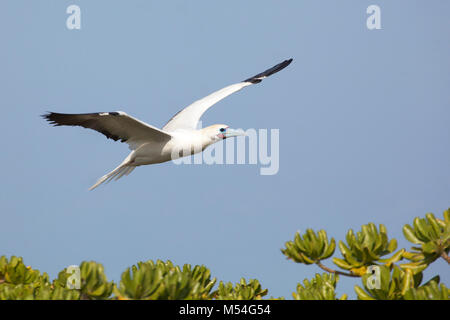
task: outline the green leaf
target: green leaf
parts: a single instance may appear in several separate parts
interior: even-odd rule
[[[360,287],[357,285],[355,285],[354,288],[355,291],[359,300],[374,300],[376,299],[372,297],[367,293]]]
[[[403,228],[403,233],[406,239],[411,242],[417,244],[423,244],[424,242],[418,239],[415,235],[415,233],[411,226],[407,225],[406,224]]]

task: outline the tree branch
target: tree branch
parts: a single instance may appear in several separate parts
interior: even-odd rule
[[[352,277],[359,277],[361,276],[352,273],[348,273],[336,270],[331,269],[324,265],[319,261],[317,261],[316,264],[322,269],[330,273],[332,273],[345,276]]]
[[[446,253],[444,250],[441,255],[442,258],[447,261],[448,264],[450,264],[450,258]]]

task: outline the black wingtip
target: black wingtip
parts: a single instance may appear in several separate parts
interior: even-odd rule
[[[45,114],[41,114],[40,117],[48,121],[50,121],[51,114],[52,113],[47,111]]]
[[[244,82],[249,82],[253,84],[259,83],[260,82],[265,78],[284,69],[285,68],[293,61],[292,57],[291,59],[287,59],[271,68],[264,71],[254,76],[243,81]]]
[[[60,114],[48,111],[44,114],[40,115],[42,118],[49,122],[49,124],[53,125],[54,126],[59,126],[62,125],[57,122],[57,116],[60,115]]]

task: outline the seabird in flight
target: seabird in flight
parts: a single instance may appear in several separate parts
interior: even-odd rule
[[[157,128],[141,121],[121,111],[77,114],[67,114],[51,112],[41,116],[55,126],[79,126],[95,130],[116,141],[126,142],[132,151],[119,166],[99,179],[89,190],[96,188],[101,184],[129,174],[138,166],[165,162],[178,157],[187,156],[203,151],[209,145],[229,137],[243,135],[241,131],[234,130],[223,124],[216,124],[197,130],[197,125],[202,115],[212,106],[219,101],[243,88],[260,82],[269,76],[285,68],[291,63],[293,59],[288,59],[263,72],[238,83],[223,88],[193,103],[180,111],[171,118],[162,129]]]

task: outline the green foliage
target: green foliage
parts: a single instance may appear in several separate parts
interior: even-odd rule
[[[316,232],[308,228],[305,234],[296,233],[293,240],[286,242],[282,252],[286,257],[297,263],[309,265],[313,264],[327,272],[297,284],[297,290],[292,295],[295,300],[337,300],[336,287],[339,279],[344,276],[361,278],[361,286],[354,287],[358,299],[365,300],[450,300],[450,290],[440,282],[439,275],[422,284],[423,272],[432,263],[441,257],[450,265],[450,209],[443,212],[443,219],[436,218],[432,213],[427,213],[425,218],[414,218],[412,226],[406,224],[403,229],[404,237],[415,245],[408,251],[403,248],[397,251],[397,239],[388,239],[386,227],[381,224],[378,228],[372,223],[362,226],[360,231],[355,234],[351,229],[346,233],[345,241],[339,241],[339,248],[343,258],[334,257],[332,262],[341,269],[334,270],[324,265],[322,261],[332,257],[335,252],[336,244],[334,237],[329,240],[325,230]],[[57,278],[51,282],[48,275],[25,265],[22,258],[13,256],[9,258],[0,256],[0,300],[55,300],[138,299],[142,300],[157,299],[172,300],[179,299],[212,300],[260,300],[268,293],[255,278],[249,281],[242,279],[236,284],[220,281],[215,291],[216,278],[212,278],[210,270],[204,266],[186,264],[182,267],[176,266],[170,261],[152,261],[140,262],[123,271],[119,285],[107,280],[103,266],[95,261],[83,261],[79,267],[79,277],[69,273],[67,268],[58,273]],[[410,262],[398,264],[404,258]],[[338,299],[347,299],[345,294]]]
[[[0,300],[68,300],[79,299],[80,295],[78,291],[70,290],[63,288],[54,288],[54,286],[50,284],[48,275],[45,272],[42,276],[38,270],[34,270],[24,265],[22,258],[12,256],[9,261],[4,255],[0,259]]]
[[[10,284],[2,284],[0,287],[0,300],[33,300],[37,298],[38,294],[35,287],[31,285],[23,284],[12,285]]]
[[[211,279],[211,271],[204,266],[196,266],[192,269],[191,265],[185,264],[182,270],[177,266],[175,266],[169,261],[165,262],[158,260],[155,264],[152,260],[145,262],[140,262],[135,266],[130,267],[123,273],[119,287],[115,289],[115,293],[118,299],[162,299],[166,300],[191,299],[209,299],[211,290],[216,282],[215,278]]]
[[[413,246],[411,252],[405,252],[402,256],[412,262],[400,266],[403,268],[408,268],[418,272],[424,269],[431,263],[443,255],[448,257],[448,255],[450,248],[450,209],[444,211],[444,219],[438,219],[431,213],[426,213],[426,219],[416,217],[413,222],[413,226],[407,225],[403,226],[403,234],[407,240],[419,246]]]
[[[104,273],[104,269],[102,265],[93,261],[83,261],[80,266],[80,290],[81,299],[86,300],[101,300],[109,298],[111,296],[114,284],[108,281]],[[67,286],[67,280],[72,275],[68,273],[67,268],[66,268],[59,273],[57,278],[54,283],[55,287],[66,288]]]
[[[289,241],[285,243],[286,248],[282,250],[283,254],[294,261],[299,263],[310,264],[316,263],[318,261],[326,259],[335,253],[335,241],[332,237],[330,242],[324,229],[316,233],[312,229],[307,229],[306,234],[302,237],[298,232],[295,234],[294,241]]]
[[[44,273],[42,276],[38,270],[34,270],[30,267],[24,266],[23,259],[14,256],[8,261],[4,255],[0,259],[0,281],[2,280],[7,283],[16,285],[21,284],[31,284],[37,282],[48,282],[48,275]]]
[[[404,296],[404,300],[450,300],[450,291],[443,283],[438,287],[438,282],[434,281],[430,281],[428,284],[418,288],[412,288],[407,291]]]
[[[0,287],[0,300],[80,300],[80,294],[78,290],[71,290],[59,287],[55,288],[48,285],[38,286],[26,285],[22,284],[16,285],[12,285],[2,284]]]
[[[263,296],[267,295],[268,291],[267,289],[262,289],[262,287],[258,280],[252,279],[247,283],[245,279],[242,278],[239,283],[236,283],[234,287],[231,282],[226,283],[226,284],[221,281],[219,284],[218,290],[212,296],[219,300],[261,300]]]
[[[386,262],[390,264],[401,258],[401,252],[396,254],[390,259],[383,261],[380,258],[385,255],[392,253],[397,247],[397,239],[388,240],[387,232],[385,226],[381,224],[378,231],[374,223],[370,223],[366,225],[363,225],[360,232],[354,233],[352,229],[347,232],[346,239],[346,245],[343,241],[339,241],[339,248],[344,259],[334,258],[333,259],[334,264],[343,269],[352,271],[355,274],[362,275],[366,273],[367,267],[373,264],[377,261]]]
[[[390,268],[386,266],[379,266],[380,274],[380,280],[378,285],[372,282],[371,279],[374,279],[374,274],[369,273],[362,276],[362,282],[365,290],[356,285],[355,290],[359,299],[364,300],[373,300],[377,299],[382,300],[395,300],[400,299],[406,290],[414,283],[410,282],[413,281],[410,272],[406,273],[396,266],[392,267],[392,273]]]
[[[141,299],[139,300],[151,299],[154,293],[156,292],[160,285],[162,280],[162,270],[155,268],[153,268],[147,264],[140,262],[137,266],[133,266],[125,271],[122,275],[119,288],[115,288],[115,295],[120,299]]]
[[[336,294],[335,290],[339,277],[334,274],[325,273],[321,275],[316,273],[316,277],[310,280],[305,279],[302,284],[297,284],[297,292],[292,293],[295,300],[336,300]],[[345,300],[348,296],[344,295],[339,300]]]
[[[360,286],[355,286],[355,290],[359,299],[364,300],[416,300],[439,299],[448,300],[449,296],[449,290],[442,284],[440,290],[438,286],[439,280],[439,276],[436,276],[425,284],[421,286],[423,276],[422,272],[414,274],[410,269],[404,270],[396,266],[389,267],[385,266],[380,266],[381,279],[379,288],[374,288],[375,285],[369,286],[369,282],[372,275],[368,274],[362,277],[362,281],[364,286],[364,291]]]
[[[334,237],[329,242],[323,229],[316,234],[313,230],[308,229],[303,237],[297,232],[293,241],[286,242],[285,248],[281,250],[284,255],[296,262],[308,265],[315,264],[330,274],[361,278],[363,288],[355,285],[355,289],[358,299],[371,300],[380,299],[384,300],[405,299],[448,299],[448,289],[442,284],[438,288],[439,276],[435,277],[426,284],[421,286],[424,271],[432,262],[441,257],[450,264],[448,255],[450,248],[450,209],[443,212],[443,219],[436,219],[432,213],[426,214],[426,219],[420,218],[414,218],[413,227],[405,225],[402,232],[408,240],[419,246],[412,247],[412,251],[408,252],[403,248],[395,252],[397,248],[397,240],[388,238],[386,227],[381,224],[378,229],[373,222],[362,226],[361,230],[355,234],[352,229],[348,230],[344,241],[339,241],[339,248],[343,258],[334,257],[332,262],[342,270],[334,270],[323,265],[321,261],[330,257],[334,252]],[[336,299],[334,294],[337,278],[316,275],[311,281],[306,280],[297,286],[297,292],[292,293],[295,299]],[[379,272],[379,287],[373,287],[373,281]],[[395,264],[405,258],[411,263]],[[392,254],[389,258],[384,256]]]

